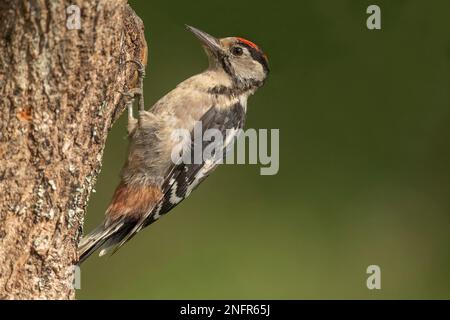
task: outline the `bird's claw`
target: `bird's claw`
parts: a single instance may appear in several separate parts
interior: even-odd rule
[[[138,68],[137,69],[138,72],[140,77],[144,77],[145,75],[145,67],[141,61],[134,59],[129,60],[125,61],[125,65],[127,63],[132,63],[136,64]]]
[[[125,91],[118,91],[121,95],[132,99],[136,97],[137,96],[142,95],[143,93],[141,88],[135,88]]]
[[[130,60],[124,62],[126,63],[133,63],[137,65],[138,79],[137,87],[129,90],[123,91],[119,91],[123,96],[131,99],[126,102],[128,106],[128,120],[134,123],[133,110],[133,101],[136,96],[140,97],[139,98],[138,103],[139,112],[143,112],[145,110],[144,107],[143,85],[143,81],[145,74],[145,67],[142,62],[134,59]],[[140,123],[140,116],[139,121]]]

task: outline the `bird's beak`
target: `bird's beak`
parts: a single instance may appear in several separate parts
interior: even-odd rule
[[[218,39],[210,35],[209,34],[198,29],[188,25],[186,25],[186,28],[194,34],[202,43],[207,48],[213,53],[217,55],[221,52],[222,52],[222,48],[220,43]]]

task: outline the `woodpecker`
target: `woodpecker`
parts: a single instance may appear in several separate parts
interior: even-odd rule
[[[221,163],[215,159],[204,159],[199,163],[172,162],[171,153],[176,142],[171,137],[171,133],[180,128],[184,128],[192,132],[196,123],[200,123],[203,130],[212,129],[219,130],[226,138],[221,150],[225,152],[234,141],[239,129],[243,128],[246,116],[247,100],[265,82],[269,69],[267,57],[259,47],[252,42],[240,37],[230,37],[218,39],[194,27],[186,26],[202,43],[209,61],[209,66],[205,71],[182,82],[153,105],[149,110],[145,110],[142,89],[144,74],[144,67],[139,61],[134,61],[138,66],[139,84],[137,89],[123,94],[132,98],[128,103],[128,125],[129,147],[127,159],[121,173],[121,180],[106,211],[104,222],[81,240],[78,251],[80,263],[98,249],[100,257],[112,249],[113,253],[143,228],[149,225],[168,212],[183,200]],[[139,113],[137,119],[133,116],[132,100],[139,95]],[[193,134],[188,143],[193,144]]]

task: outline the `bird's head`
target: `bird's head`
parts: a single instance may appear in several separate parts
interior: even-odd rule
[[[202,42],[209,59],[210,69],[218,69],[222,70],[230,76],[236,86],[250,89],[262,86],[268,74],[269,70],[268,61],[267,57],[257,45],[250,41],[239,37],[230,37],[218,39],[194,27],[187,26],[187,29],[193,33]]]

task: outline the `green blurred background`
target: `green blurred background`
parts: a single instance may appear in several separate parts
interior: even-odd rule
[[[178,83],[206,67],[206,59],[198,42],[184,27],[185,22],[219,37],[239,35],[258,43],[268,54],[272,71],[266,84],[249,102],[247,128],[280,128],[280,172],[274,176],[259,176],[259,165],[223,165],[185,201],[157,223],[140,233],[114,256],[100,259],[95,255],[82,265],[82,289],[78,291],[78,298],[196,299],[245,298],[265,299],[430,298],[450,298],[450,149],[450,52],[449,1],[331,1],[203,1],[131,1],[132,6],[145,23],[150,52],[145,85],[146,104],[150,106]],[[102,220],[116,184],[126,151],[126,117],[125,113],[109,135],[100,177],[89,204],[85,230],[90,230]],[[382,31],[371,31],[366,28],[366,7],[371,4],[380,5],[382,12]],[[381,266],[382,289],[369,291],[366,286],[366,267],[372,264]]]

